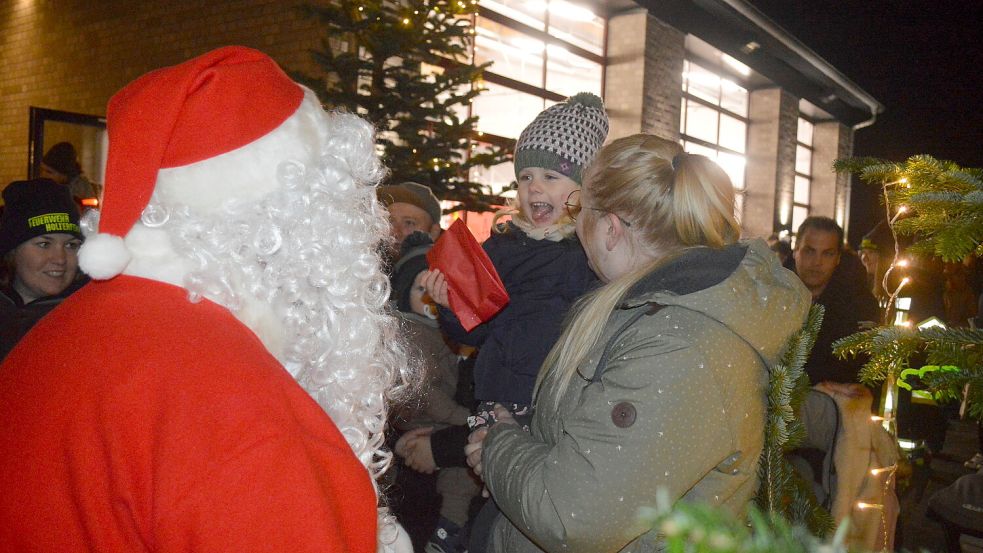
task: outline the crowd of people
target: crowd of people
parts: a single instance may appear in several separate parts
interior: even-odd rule
[[[467,331],[453,308],[453,286],[426,258],[442,234],[440,201],[428,187],[412,182],[385,185],[370,125],[355,115],[325,111],[312,92],[291,81],[270,58],[254,50],[230,46],[145,75],[121,90],[108,104],[110,149],[97,227],[83,234],[76,197],[96,194],[65,145],[46,154],[41,178],[7,185],[0,227],[0,421],[0,543],[15,550],[215,550],[495,552],[656,552],[660,536],[636,516],[663,489],[672,500],[702,502],[742,514],[755,492],[766,409],[764,385],[788,338],[801,329],[813,302],[825,306],[825,321],[805,368],[813,384],[855,395],[860,361],[833,357],[831,343],[881,319],[861,257],[846,249],[842,227],[828,217],[808,217],[797,230],[795,246],[742,239],[731,181],[716,163],[663,138],[643,133],[610,140],[602,99],[584,92],[543,110],[521,133],[514,151],[516,198],[495,216],[491,237],[482,246],[509,296],[509,304],[488,320]],[[802,466],[823,467],[823,451]]]

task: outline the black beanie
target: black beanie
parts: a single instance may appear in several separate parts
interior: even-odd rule
[[[78,161],[75,147],[70,142],[59,142],[51,147],[42,158],[42,163],[52,169],[66,176],[71,180],[82,172],[81,167]]]
[[[401,245],[400,256],[393,268],[391,279],[392,293],[391,297],[396,303],[396,310],[407,313],[412,311],[409,300],[413,282],[419,273],[429,268],[426,258],[426,254],[433,246],[433,239],[424,232],[417,231],[406,237]]]
[[[25,181],[13,181],[2,192],[5,205],[0,220],[0,256],[4,255],[26,241],[43,234],[64,233],[73,235],[79,239],[83,238],[79,224],[79,212],[68,187],[56,183],[47,179],[36,179]]]

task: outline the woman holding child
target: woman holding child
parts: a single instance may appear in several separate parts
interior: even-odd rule
[[[757,489],[756,469],[763,442],[766,377],[787,338],[804,323],[811,297],[794,274],[782,268],[764,241],[740,242],[731,182],[717,165],[705,157],[685,154],[677,143],[642,134],[619,139],[603,148],[583,177],[583,188],[572,193],[565,204],[592,268],[605,285],[579,301],[538,376],[530,434],[515,424],[508,410],[497,408],[497,424],[472,434],[468,457],[502,512],[492,525],[489,552],[645,552],[659,549],[657,534],[638,518],[639,507],[653,506],[657,489],[666,489],[673,500],[702,501],[740,513]]]

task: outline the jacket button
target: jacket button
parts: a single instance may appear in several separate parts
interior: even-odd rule
[[[631,426],[634,424],[637,415],[635,407],[629,402],[621,402],[614,406],[611,415],[612,420],[615,425],[620,428],[626,428]]]

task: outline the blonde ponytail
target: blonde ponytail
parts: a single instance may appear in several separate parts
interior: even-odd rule
[[[556,389],[553,410],[558,408],[560,399],[579,369],[599,342],[612,312],[640,280],[687,249],[695,247],[721,247],[737,242],[741,229],[734,213],[734,194],[731,181],[719,166],[704,156],[685,154],[677,143],[649,135],[638,134],[616,140],[603,148],[585,174],[581,197],[593,209],[581,211],[583,228],[591,229],[603,212],[615,214],[630,224],[628,231],[637,245],[653,255],[654,260],[614,280],[580,300],[571,311],[563,332],[544,362],[537,382],[535,398],[545,385]],[[584,367],[588,372],[585,377],[591,376],[593,367]]]

